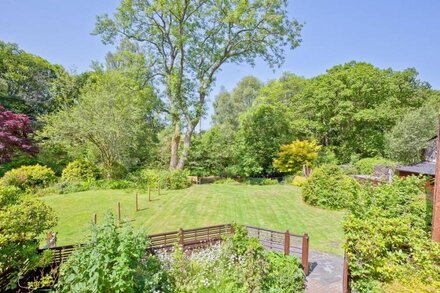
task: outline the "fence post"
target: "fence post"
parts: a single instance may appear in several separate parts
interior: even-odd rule
[[[152,187],[148,186],[148,195],[149,203],[151,200],[151,188]]]
[[[284,238],[285,239],[284,246],[284,255],[288,256],[290,253],[290,234],[289,230],[286,230]]]
[[[138,204],[138,192],[136,192],[135,197],[135,204],[136,212],[139,211]]]
[[[92,219],[93,223],[94,224],[96,225],[97,223],[97,215],[95,212],[93,215],[93,221]]]
[[[344,253],[343,273],[343,293],[350,293],[351,291],[349,285],[349,273],[348,262],[348,258],[345,252]]]
[[[183,236],[184,230],[181,228],[180,227],[179,234],[179,244],[182,248],[183,251],[184,248],[184,234]]]
[[[302,243],[302,264],[305,275],[307,276],[309,272],[308,258],[309,256],[309,238],[307,233],[306,232],[303,236]]]
[[[118,211],[118,218],[120,224],[121,221],[121,205],[119,201],[118,203],[118,207],[117,205]]]

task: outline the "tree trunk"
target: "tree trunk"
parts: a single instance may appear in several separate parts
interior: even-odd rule
[[[170,169],[175,169],[177,168],[178,160],[178,153],[180,141],[181,129],[180,122],[178,121],[174,121],[174,131],[171,143],[171,152],[170,165]]]
[[[187,159],[191,143],[191,138],[194,131],[195,127],[194,125],[188,125],[188,127],[184,137],[184,141],[183,150],[181,156],[180,155],[178,166],[177,164],[177,169],[182,170],[183,170],[184,167]]]

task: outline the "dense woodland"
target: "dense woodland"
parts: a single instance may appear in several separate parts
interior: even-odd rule
[[[208,130],[196,131],[191,135],[190,147],[184,166],[193,175],[246,176],[281,176],[280,172],[272,166],[281,146],[297,140],[313,140],[322,146],[318,160],[343,164],[370,157],[382,157],[405,163],[417,162],[426,143],[436,134],[437,122],[436,108],[440,99],[440,93],[419,79],[416,69],[400,71],[378,68],[370,64],[355,61],[329,68],[325,74],[307,79],[288,72],[278,79],[265,83],[252,76],[245,77],[230,91],[225,90],[217,94],[213,103],[212,125]],[[10,161],[1,167],[2,174],[9,169],[24,164],[39,163],[49,166],[58,173],[71,161],[84,158],[100,167],[107,177],[118,178],[141,168],[169,169],[174,130],[164,102],[148,71],[145,58],[136,46],[126,44],[116,52],[107,55],[105,64],[94,64],[92,71],[79,74],[70,73],[58,65],[51,64],[42,58],[23,51],[15,44],[1,43],[0,73],[2,113],[25,114],[29,120],[23,133],[27,141],[2,150],[2,161]],[[206,102],[203,106],[204,115],[208,114]],[[186,144],[182,138],[180,145]]]

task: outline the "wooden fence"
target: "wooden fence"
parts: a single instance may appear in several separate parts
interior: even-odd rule
[[[151,242],[149,250],[152,252],[163,250],[171,251],[175,245],[180,245],[186,251],[203,248],[207,247],[212,244],[221,241],[225,236],[230,235],[234,232],[232,224],[225,224],[192,229],[182,229],[170,232],[154,234],[148,236]],[[305,274],[308,275],[309,269],[308,261],[309,251],[309,238],[307,234],[301,235],[291,234],[289,231],[283,232],[250,226],[245,226],[250,237],[254,237],[258,239],[264,247],[268,250],[284,253],[286,255],[292,255],[300,258],[303,268]],[[82,245],[68,245],[50,248],[46,248],[53,252],[53,257],[50,266],[55,267],[59,266],[62,262],[66,261],[75,250]],[[0,291],[4,293],[6,287],[13,276],[14,271],[8,270],[0,275]],[[40,253],[47,249],[40,249]]]
[[[350,283],[351,282],[350,275],[349,267],[348,262],[348,258],[346,254],[347,253],[344,253],[343,270],[343,283],[342,285],[343,289],[343,293],[349,293],[351,292],[351,288]]]

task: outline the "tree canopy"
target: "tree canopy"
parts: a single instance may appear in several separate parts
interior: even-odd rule
[[[284,61],[284,52],[286,47],[294,48],[299,45],[301,25],[296,21],[288,18],[286,8],[287,2],[283,0],[257,0],[253,1],[241,0],[237,1],[227,0],[198,0],[194,1],[180,0],[166,0],[162,1],[146,0],[122,0],[113,18],[106,15],[98,17],[95,33],[101,35],[105,43],[119,42],[127,39],[142,46],[147,54],[153,75],[161,82],[163,89],[161,94],[165,99],[167,106],[165,110],[169,115],[174,131],[171,147],[170,167],[182,169],[186,162],[193,132],[205,110],[207,96],[221,67],[227,63],[248,63],[253,64],[256,58],[260,58],[272,66],[279,65]],[[183,142],[183,150],[179,153],[182,131],[184,131]]]

